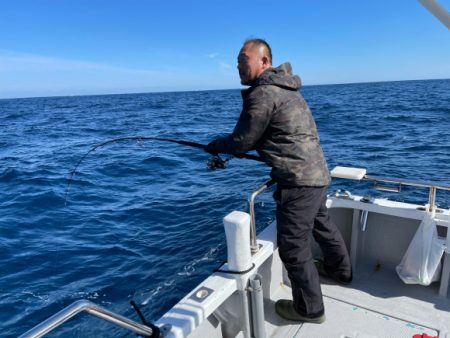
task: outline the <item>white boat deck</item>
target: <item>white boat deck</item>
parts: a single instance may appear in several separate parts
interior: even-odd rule
[[[335,285],[330,279],[321,278],[327,320],[322,324],[303,324],[282,320],[275,312],[274,305],[276,300],[282,298],[291,299],[291,289],[283,284],[274,296],[274,300],[266,300],[265,309],[267,337],[337,337],[341,338],[372,337],[406,337],[411,338],[415,335],[429,334],[429,336],[450,337],[450,304],[448,300],[438,296],[438,284],[427,287],[416,285],[405,285],[394,272],[382,270],[363,273],[356,277],[353,283],[348,286]]]

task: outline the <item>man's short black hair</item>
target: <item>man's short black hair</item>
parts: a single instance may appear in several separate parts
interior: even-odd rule
[[[264,46],[266,56],[268,57],[270,64],[272,64],[272,53],[270,45],[263,39],[257,38],[249,38],[251,39],[247,39],[244,43],[244,45],[246,45],[250,43],[253,44],[254,47],[257,47]]]

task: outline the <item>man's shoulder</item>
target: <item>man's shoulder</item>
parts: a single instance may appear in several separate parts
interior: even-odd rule
[[[302,97],[299,91],[292,90],[275,85],[268,84],[254,87],[252,91],[248,93],[244,101],[250,102],[259,101],[265,101],[265,103],[271,103],[275,105],[278,105],[283,102],[290,101],[295,101],[302,100]]]
[[[244,98],[243,102],[245,107],[268,106],[272,107],[276,104],[277,100],[277,96],[276,89],[271,87],[276,87],[271,85],[266,85],[262,86],[258,86],[254,87],[249,90]]]
[[[246,94],[245,99],[260,99],[261,97],[265,97],[268,99],[272,98],[272,99],[276,97],[283,89],[275,85],[269,84],[265,84],[263,85],[259,85],[248,89],[247,93]]]

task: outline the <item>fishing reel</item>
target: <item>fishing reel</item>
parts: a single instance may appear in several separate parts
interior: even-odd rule
[[[211,157],[210,157],[207,162],[207,167],[209,170],[224,169],[226,168],[226,165],[230,158],[226,159],[222,159],[219,155],[215,155]]]

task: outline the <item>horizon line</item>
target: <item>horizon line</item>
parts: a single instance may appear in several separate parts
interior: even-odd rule
[[[151,94],[174,93],[204,92],[209,91],[222,91],[241,90],[246,87],[242,87],[240,88],[233,88],[211,89],[204,89],[182,90],[176,90],[144,92],[126,92],[118,93],[86,94],[67,94],[61,95],[39,96],[13,97],[0,97],[0,100],[13,100],[26,99],[49,98],[78,97],[93,96],[101,96],[124,95],[136,95]],[[372,81],[350,82],[335,83],[319,84],[315,84],[301,85],[301,87],[325,86],[340,85],[367,84],[375,83],[398,82],[421,81],[450,80],[450,78],[431,78],[429,79],[420,79],[398,80],[388,80]]]

